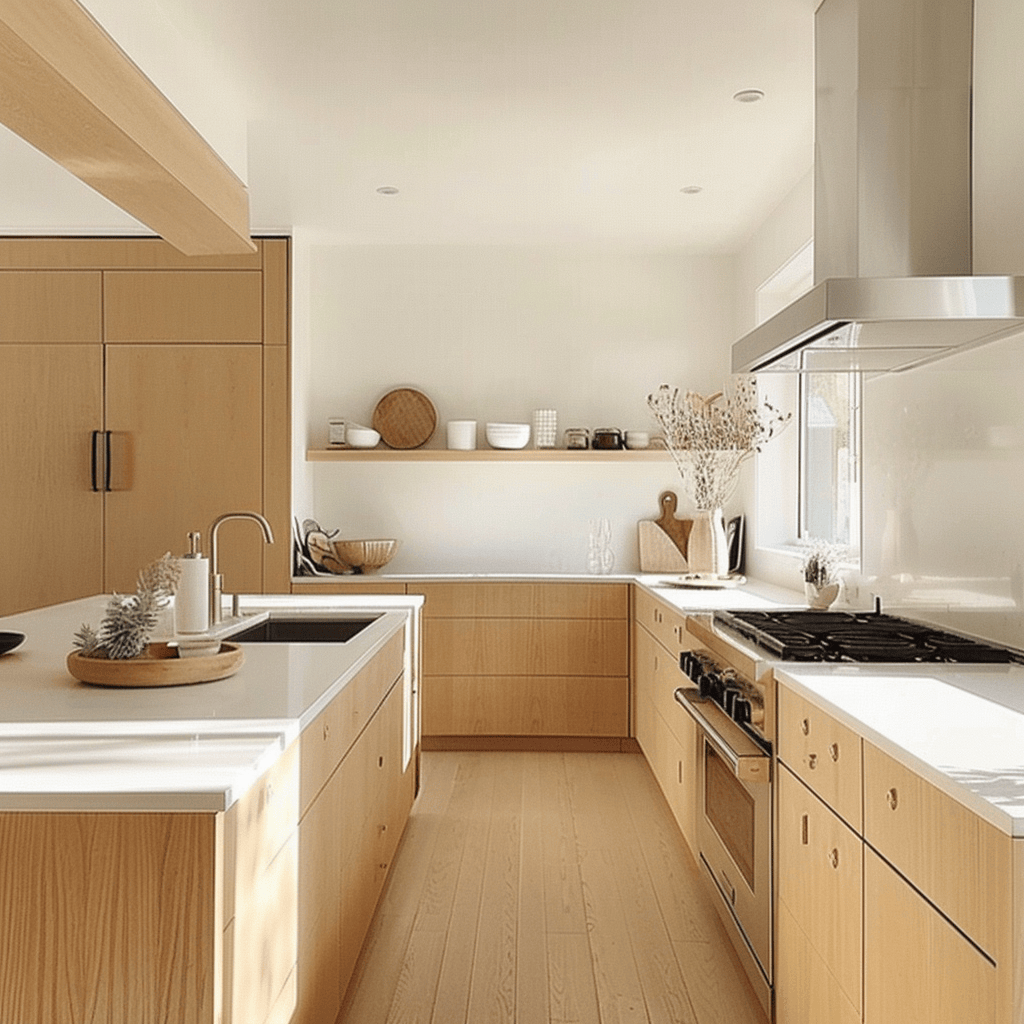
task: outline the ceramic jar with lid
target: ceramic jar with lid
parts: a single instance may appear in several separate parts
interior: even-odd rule
[[[590,437],[589,430],[585,428],[568,428],[565,432],[565,445],[568,450],[578,450],[590,448]]]

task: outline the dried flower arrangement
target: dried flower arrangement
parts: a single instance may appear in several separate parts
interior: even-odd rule
[[[79,654],[89,657],[122,660],[138,657],[145,652],[160,612],[168,603],[176,591],[181,572],[177,560],[168,553],[139,572],[135,595],[112,595],[107,605],[106,614],[98,630],[84,623],[72,640]]]
[[[811,540],[809,544],[809,548],[803,560],[803,575],[804,581],[818,587],[823,587],[838,581],[838,569],[846,549],[842,546],[819,540]]]
[[[735,489],[741,463],[757,452],[791,420],[791,413],[783,414],[766,400],[758,406],[756,382],[752,376],[734,378],[733,390],[704,397],[692,391],[682,392],[665,384],[647,398],[648,405],[664,434],[666,446],[672,455],[684,481],[689,481],[691,496],[697,509],[704,511],[722,508]]]

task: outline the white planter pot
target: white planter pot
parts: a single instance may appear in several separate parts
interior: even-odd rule
[[[821,586],[805,581],[804,586],[808,604],[811,609],[822,610],[827,609],[838,597],[840,585],[837,581]]]

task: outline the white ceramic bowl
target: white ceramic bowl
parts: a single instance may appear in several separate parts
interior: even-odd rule
[[[349,445],[356,448],[372,448],[376,446],[380,440],[380,436],[379,432],[373,429],[355,425],[349,425],[346,430],[346,440]]]
[[[492,448],[501,449],[523,449],[529,441],[531,429],[530,424],[504,423],[486,423],[485,434],[488,443]]]

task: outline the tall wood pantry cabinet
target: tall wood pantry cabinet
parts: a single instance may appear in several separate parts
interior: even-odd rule
[[[276,543],[268,547],[254,526],[231,522],[220,532],[220,563],[227,592],[288,591],[290,575],[289,370],[289,242],[286,238],[259,239],[253,255],[189,258],[157,238],[0,238],[0,351],[5,369],[0,379],[0,469],[6,483],[0,491],[0,615],[96,593],[133,590],[138,570],[165,552],[183,553],[190,530],[206,533],[217,514],[243,509],[263,512],[274,528]]]

